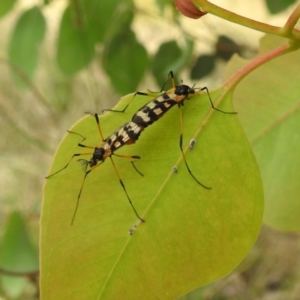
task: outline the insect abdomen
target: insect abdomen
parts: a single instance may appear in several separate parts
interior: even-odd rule
[[[165,93],[160,96],[154,100],[150,102],[137,111],[134,115],[132,119],[132,123],[133,122],[144,128],[152,124],[164,115],[170,108],[174,106],[177,102],[170,98],[171,97],[167,94]]]

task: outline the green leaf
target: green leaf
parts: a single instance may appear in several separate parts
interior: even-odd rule
[[[89,29],[86,33],[90,36],[94,36],[94,40],[98,42],[104,42],[108,36],[117,32],[124,26],[124,22],[132,21],[134,8],[132,0],[123,1],[115,0],[106,1],[92,0],[81,0],[82,14],[84,14],[85,19]]]
[[[26,224],[22,217],[18,212],[13,212],[10,217],[2,241],[0,252],[0,268],[12,272],[23,272],[36,271],[38,268],[38,256],[37,251],[31,242],[26,229]],[[20,296],[25,288],[27,281],[25,278],[5,275],[1,275],[1,285],[5,292],[12,297]]]
[[[16,1],[17,0],[8,0],[4,1],[0,1],[0,18],[2,17],[10,11],[13,7]]]
[[[300,104],[300,95],[298,75],[299,71],[298,64],[300,60],[300,50],[275,59],[260,67],[245,78],[238,86],[234,93],[234,104],[246,133],[250,140],[260,168],[264,187],[265,205],[264,221],[269,225],[281,230],[300,231],[300,191],[299,187],[300,169],[300,158],[298,149],[300,149],[300,136],[299,132],[300,124],[299,110]],[[258,56],[288,41],[272,36],[266,36],[261,41],[261,49]],[[250,62],[235,56],[228,67],[228,76]]]
[[[87,34],[88,28],[81,15],[82,11],[80,9],[76,9],[75,5],[73,6],[68,6],[64,12],[60,26],[57,49],[57,57],[56,57],[58,64],[63,72],[67,75],[72,75],[81,69],[85,67],[92,59],[94,55],[94,41],[91,36]]]
[[[297,1],[295,0],[266,0],[266,4],[268,9],[271,14],[276,14],[281,12],[285,10],[291,5]]]
[[[214,69],[216,60],[216,56],[214,55],[202,55],[200,56],[199,56],[191,71],[191,78],[194,79],[200,79],[210,74]]]
[[[41,12],[39,7],[35,6],[22,14],[17,23],[13,32],[11,40],[9,44],[9,48],[8,52],[10,61],[15,65],[24,71],[29,78],[32,78],[36,67],[38,62],[39,52],[39,46],[43,40],[45,33],[46,29],[46,25],[44,17]],[[16,82],[20,83],[19,81]]]
[[[216,48],[216,56],[226,61],[228,61],[234,53],[238,53],[240,56],[243,48],[243,47],[237,44],[230,38],[224,35],[220,35],[217,40],[215,48]]]
[[[108,1],[88,0],[82,0],[80,1],[72,1],[65,11],[61,22],[57,48],[57,62],[64,73],[68,75],[72,75],[88,65],[94,57],[96,44],[98,42],[102,42],[121,28],[123,28],[124,19],[129,19],[132,15],[133,6],[132,1],[121,2],[117,0]],[[115,22],[111,22],[114,18]]]
[[[179,48],[175,41],[170,41],[160,45],[160,47],[154,57],[152,63],[152,71],[158,85],[159,87],[163,84],[166,79],[166,73],[167,75],[171,69],[174,73],[174,74],[178,74],[183,67],[185,67],[190,58],[193,48],[193,42],[187,39],[186,38],[186,43],[183,49]]]
[[[137,41],[134,33],[128,28],[124,28],[113,37],[111,41],[106,44],[103,54],[102,63],[105,70],[109,76],[114,87],[119,94],[127,94],[128,92],[136,90],[138,85],[144,74],[148,64],[148,57],[146,49]]]
[[[160,120],[143,131],[136,144],[120,148],[117,153],[125,155],[140,155],[141,159],[134,164],[145,176],[139,176],[130,163],[130,159],[114,157],[117,169],[137,210],[146,222],[139,224],[114,171],[110,159],[89,174],[84,185],[76,218],[74,224],[70,225],[84,173],[81,165],[75,161],[65,170],[48,179],[45,186],[41,226],[41,299],[174,299],[197,287],[205,285],[226,275],[242,261],[256,240],[261,224],[263,204],[261,184],[257,166],[252,151],[235,115],[226,115],[212,110],[206,94],[192,97],[183,107],[184,133],[184,149],[187,161],[194,175],[205,184],[212,186],[210,191],[197,184],[187,171],[179,147],[179,127],[178,108],[174,107]],[[151,99],[138,95],[124,114],[110,112],[101,117],[101,124],[105,137],[130,119],[134,112]],[[74,134],[67,134],[58,148],[50,174],[63,167],[74,153],[90,151],[76,146],[83,139]],[[80,133],[87,138],[83,143],[91,146],[99,144],[101,140],[93,117],[87,116],[78,122],[71,130]],[[228,97],[219,108],[229,111],[233,110]],[[132,94],[122,99],[117,108],[122,109],[132,97]],[[198,141],[192,151],[188,147],[191,137]],[[137,227],[132,236],[127,233],[134,223]],[[172,166],[178,166],[178,173],[173,173]]]

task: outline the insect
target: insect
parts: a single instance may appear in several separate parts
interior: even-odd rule
[[[162,88],[159,96],[155,96],[151,93],[136,92],[131,100],[125,107],[123,110],[110,110],[108,111],[121,112],[125,112],[128,107],[132,102],[136,95],[154,96],[154,99],[143,106],[132,116],[132,121],[139,126],[144,129],[158,120],[168,111],[177,104],[180,110],[180,135],[179,144],[183,159],[189,174],[193,177],[195,181],[203,187],[207,189],[211,189],[211,188],[201,183],[194,175],[189,167],[184,154],[183,149],[183,121],[181,108],[184,104],[185,100],[188,100],[204,91],[207,93],[211,106],[215,110],[222,113],[227,114],[236,114],[236,112],[226,112],[215,107],[212,101],[207,87],[200,88],[190,87],[182,83],[176,86],[173,72],[170,71],[164,84]],[[163,92],[164,87],[170,78],[173,86],[168,90]]]
[[[136,224],[134,224],[129,230],[128,232],[129,236],[132,236],[133,234],[137,229],[138,228]]]
[[[193,150],[196,144],[196,139],[191,139],[189,145],[189,147],[192,151]]]
[[[120,148],[125,145],[129,145],[135,143],[139,136],[143,128],[132,122],[126,123],[115,131],[108,137],[104,140],[103,136],[98,115],[96,114],[90,114],[94,116],[102,142],[97,146],[88,146],[81,143],[78,144],[79,147],[93,149],[93,152],[81,153],[75,153],[64,167],[46,177],[48,179],[53,176],[67,168],[73,159],[74,157],[83,156],[92,156],[89,160],[83,159],[78,159],[83,163],[85,167],[85,174],[78,195],[74,213],[72,219],[71,224],[73,224],[78,208],[81,195],[86,178],[93,170],[101,165],[109,157],[112,163],[115,172],[123,189],[132,208],[135,214],[141,222],[145,222],[144,221],[137,212],[129,196],[125,186],[118,172],[115,164],[111,156],[116,156],[124,158],[128,158],[136,160],[140,159],[140,156],[132,155],[134,156],[128,156],[115,154],[114,152]],[[138,171],[134,164],[134,161],[131,161],[132,165],[139,174],[144,175]],[[82,142],[86,139],[81,135],[71,131],[68,132],[79,135],[84,138]]]
[[[173,166],[172,169],[172,171],[175,175],[178,171],[178,167],[177,166]]]

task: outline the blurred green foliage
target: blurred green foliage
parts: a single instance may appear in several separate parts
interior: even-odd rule
[[[28,274],[35,274],[34,276],[38,275],[39,266],[38,251],[30,239],[27,227],[26,222],[19,212],[13,212],[9,217],[6,226],[4,234],[1,240],[0,255],[0,260],[1,272],[0,279],[2,288],[7,297],[14,299],[22,297],[25,289],[29,282]]]
[[[14,65],[18,67],[30,78],[32,78],[36,69],[38,62],[39,56],[38,47],[42,42],[46,33],[46,25],[44,17],[39,7],[34,6],[23,13],[20,17],[18,21],[15,26],[9,45],[8,53],[10,62]],[[17,81],[19,79],[16,77]]]
[[[265,0],[266,2],[267,7],[271,14],[276,14],[281,12],[285,10],[291,5],[295,3],[296,3],[297,0]]]

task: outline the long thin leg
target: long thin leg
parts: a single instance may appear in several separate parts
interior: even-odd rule
[[[85,172],[84,177],[81,184],[80,189],[78,194],[75,209],[72,218],[71,225],[73,225],[78,208],[81,195],[86,178],[91,171],[100,166],[100,165],[104,163],[102,162],[97,165],[93,167],[89,170]],[[111,161],[117,176],[122,187],[133,210],[138,218],[143,222],[145,222],[138,214],[128,194],[124,184],[115,165],[114,161],[113,161],[111,155],[110,157]],[[141,158],[138,156],[131,156],[119,155],[115,155],[117,156],[125,158]],[[144,175],[138,171],[135,166],[135,168],[139,174]]]
[[[79,191],[75,208],[72,218],[71,222],[71,226],[74,222],[75,218],[78,208],[81,195],[86,178],[89,173],[97,167],[101,165],[104,161],[102,161],[88,170],[89,171],[86,171]],[[113,161],[112,157],[110,156],[111,161],[117,176],[121,185],[123,189],[124,190],[129,202],[133,209],[137,217],[143,222],[145,221],[138,215],[138,214],[128,194],[124,184],[120,177],[120,176]],[[73,155],[66,165],[62,168],[45,178],[49,178],[67,168],[72,161],[75,156],[81,156],[88,155],[90,156],[94,154],[93,152],[90,152],[86,153],[79,153],[73,154]],[[104,139],[101,128],[99,118],[97,114],[95,114],[87,113],[90,114],[95,118],[99,133],[103,141],[104,141]],[[120,155],[116,154],[111,154],[119,157],[135,159],[140,159],[140,157],[135,155],[131,156]],[[81,147],[93,149],[95,150],[97,148],[94,146],[89,146],[79,143],[78,146]],[[69,133],[76,134],[82,137],[84,142],[85,138],[85,137],[78,133],[70,131],[68,131]],[[138,173],[143,176],[144,175],[140,172],[138,170],[135,166],[133,162],[130,162],[134,165],[133,166]],[[86,167],[88,167],[88,161],[86,161]]]
[[[78,193],[75,209],[72,217],[71,224],[72,225],[73,225],[75,218],[78,208],[81,195],[85,181],[88,174],[97,167],[101,165],[104,162],[102,162],[98,164],[90,169],[91,170],[86,171],[80,188],[79,195]]]
[[[91,155],[94,154],[90,152],[88,153],[79,153],[73,154],[73,155],[67,164],[63,167],[57,171],[45,177],[47,179],[55,175],[68,167],[71,162],[72,161],[74,157],[79,156],[87,155]],[[88,146],[87,147],[88,149]]]
[[[193,174],[190,169],[188,165],[184,154],[182,145],[183,143],[183,123],[182,112],[181,107],[179,107],[180,121],[180,137],[179,144],[182,155],[187,169],[190,174],[198,184],[199,184],[203,187],[207,189],[211,189],[211,187],[208,187],[203,184],[198,180],[197,179]]]
[[[131,163],[134,168],[137,172],[138,173],[142,176],[144,176],[144,174],[140,172],[137,168],[134,163],[135,163],[135,161],[131,161]]]
[[[134,155],[132,156],[120,155],[113,153],[112,155],[123,158],[129,158],[133,159],[138,160],[142,157]],[[137,168],[134,163],[135,163],[135,161],[131,161],[131,163],[136,171],[142,176],[144,176]]]
[[[67,168],[75,156],[89,155],[93,155],[93,153],[82,153],[78,154],[74,154],[66,165],[57,171],[45,177],[47,179],[58,173]],[[69,133],[78,135],[78,136],[82,137],[82,139],[81,143],[78,143],[78,146],[81,147],[93,149],[95,149],[95,147],[93,146],[89,146],[81,144],[86,138],[82,135],[76,132],[75,132],[68,130]],[[99,118],[97,114],[93,114],[86,112],[86,113],[91,115],[94,116],[97,124],[98,130],[102,140],[104,140],[104,139],[100,125],[100,123]]]
[[[95,114],[89,112],[85,112],[85,113],[90,115],[94,117],[96,122],[99,133],[102,140],[103,142],[104,140],[104,138],[100,124],[100,121],[97,113],[93,113]]]
[[[69,133],[74,134],[80,136],[82,139],[81,143],[82,142],[87,139],[85,138],[87,137],[85,137],[79,133],[68,130],[66,131]]]
[[[209,100],[211,104],[211,107],[215,110],[225,114],[237,114],[237,112],[226,112],[215,107],[211,99],[209,91],[207,87],[204,87],[200,89],[199,94],[200,92],[205,90],[208,96]]]
[[[71,224],[72,225],[73,225],[78,208],[81,195],[83,188],[87,175],[97,167],[101,165],[104,161],[98,164],[90,169],[91,170],[86,171],[81,185],[80,190],[78,195],[76,204],[74,212],[72,217]],[[143,222],[145,221],[141,218],[139,216],[130,199],[124,184],[120,177],[120,176],[114,163],[111,157],[110,158],[111,160],[116,174],[123,189],[124,190],[129,202],[133,209],[137,217]],[[113,154],[116,156],[126,158],[133,158],[138,159],[141,157],[137,156],[131,156],[117,155]],[[135,168],[139,174],[140,173],[142,175],[139,171]]]
[[[210,102],[211,103],[211,107],[215,110],[225,114],[237,114],[237,112],[227,112],[219,109],[215,107],[212,101],[209,91],[207,87],[202,87],[198,93],[203,92],[201,91],[206,91],[207,94]],[[170,78],[171,78],[172,83],[172,87],[175,88],[176,86],[173,71],[170,71],[164,84],[161,90],[161,91],[163,90],[165,85]]]
[[[168,74],[168,75],[162,87],[160,92],[161,92],[163,91],[165,86],[167,82],[171,79],[172,84],[172,88],[175,88],[176,86],[174,76],[173,71],[170,71]]]
[[[104,138],[100,124],[99,118],[97,113],[94,114],[94,115],[97,125],[98,130],[101,137],[102,141],[104,141]]]
[[[103,112],[107,111],[116,112],[120,112],[124,113],[129,106],[133,101],[136,96],[136,95],[140,95],[147,96],[155,98],[159,96],[158,95],[153,93],[156,93],[149,90],[149,93],[146,93],[137,91],[133,96],[129,103],[121,110],[105,109],[101,111]],[[175,81],[173,73],[173,71],[170,71],[164,83],[160,92],[162,92],[168,80],[171,78],[172,82],[172,86],[174,89],[175,85]]]
[[[129,103],[124,107],[125,108],[121,110],[107,109],[102,110],[102,112],[108,111],[115,112],[119,112],[124,113],[129,106],[133,101],[136,96],[136,95],[140,95],[144,96],[155,97],[153,98],[157,97],[157,95],[153,95],[150,91],[150,93],[147,93],[136,91]]]
[[[171,79],[172,87],[173,90],[176,87],[173,71],[170,71],[168,74],[167,78],[166,78],[162,87],[160,91],[159,92],[155,92],[150,90],[147,90],[151,93],[163,93],[165,87],[167,82]],[[157,97],[157,96],[158,95],[154,96]]]
[[[130,204],[136,215],[141,222],[145,222],[139,215],[136,210],[128,194],[124,184],[118,172],[113,160],[111,156],[110,157],[111,161],[114,168],[116,174],[122,187],[125,192],[125,193]]]

